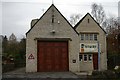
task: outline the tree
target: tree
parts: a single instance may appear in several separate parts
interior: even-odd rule
[[[19,54],[21,54],[21,58],[25,58],[26,50],[26,39],[24,38],[23,37],[19,43]]]
[[[4,36],[0,35],[0,58],[2,53],[2,47],[3,37]]]
[[[3,37],[3,46],[2,44],[3,50],[3,56],[2,60],[3,58],[3,63],[14,63],[15,67],[21,67],[25,66],[25,61],[26,57],[25,59],[26,49],[26,40],[27,39],[23,38],[19,41],[18,42],[16,36],[12,33],[9,38],[9,41],[7,37],[8,36]]]
[[[106,19],[104,23],[103,22],[103,26],[106,26],[106,32],[109,34],[111,34],[115,32],[115,30],[119,29],[118,28],[118,23],[119,25],[118,20],[118,19],[114,17],[109,17],[111,18]]]
[[[3,56],[7,57],[14,56],[15,56],[15,55],[18,51],[18,42],[15,40],[17,40],[16,36],[12,33],[10,37],[9,36],[9,41],[6,35],[5,37],[4,37],[2,42],[2,46],[3,50],[2,49],[3,53]]]
[[[8,41],[8,39],[6,35],[3,37],[2,44],[2,50],[3,52],[1,53],[7,53]]]
[[[8,48],[8,52],[7,52],[9,55],[9,57],[15,57],[15,55],[19,53],[19,44],[18,46],[19,43],[18,42],[10,41],[9,40]]]
[[[18,54],[15,55],[15,63],[16,67],[26,66],[25,65],[25,61],[26,57],[25,59],[26,49],[26,39],[24,38],[22,38],[18,45],[19,46],[18,49]]]
[[[113,69],[116,65],[120,65],[119,61],[120,63],[120,53],[119,55],[120,51],[120,28],[119,24],[120,26],[119,22],[119,18],[113,17],[109,17],[111,18],[106,19],[106,24],[105,22],[107,33],[108,33],[107,36],[107,46],[108,60],[108,68],[111,69],[112,68]]]
[[[102,26],[105,20],[106,20],[106,16],[103,8],[102,5],[99,5],[95,3],[94,2],[91,6],[92,10],[91,13],[97,22]]]
[[[12,33],[9,38],[9,41],[12,42],[16,42],[17,40],[16,36]]]
[[[120,17],[118,17],[118,29],[120,32]]]
[[[69,20],[72,26],[75,26],[76,24],[80,19],[82,15],[80,14],[73,14],[70,16],[70,20]]]

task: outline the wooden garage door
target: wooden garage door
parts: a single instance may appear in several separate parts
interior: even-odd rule
[[[46,42],[40,41],[38,41],[38,72],[47,72],[51,71],[49,72],[54,71],[68,71],[68,46],[67,42],[50,42],[44,41]]]

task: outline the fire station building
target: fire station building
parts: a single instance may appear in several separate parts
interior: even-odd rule
[[[67,20],[54,5],[53,3],[48,9],[39,19],[35,19],[31,21],[31,26],[30,30],[26,33],[26,72],[56,72],[67,71],[76,72],[85,71],[102,70],[106,70],[107,68],[106,40],[106,34],[105,32],[93,18],[88,12],[74,27],[67,21]]]

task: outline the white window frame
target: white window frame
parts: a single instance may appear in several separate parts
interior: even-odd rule
[[[89,55],[85,54],[83,56],[84,63],[85,62],[89,61],[88,60],[88,56]],[[85,55],[86,55],[86,61],[85,59]]]
[[[83,60],[83,55],[81,54],[79,54],[79,61],[82,62]]]
[[[88,54],[88,61],[91,62],[92,62],[93,58],[92,54]],[[90,57],[91,55],[91,59],[90,61]]]
[[[85,34],[85,40],[89,40],[89,34]]]
[[[89,38],[90,36],[89,40],[93,40],[93,34],[90,34]]]
[[[94,40],[97,41],[98,39],[97,34],[94,34]]]
[[[84,44],[81,44],[81,48],[84,48]]]
[[[84,34],[81,34],[81,38],[80,36],[81,40],[84,40]]]

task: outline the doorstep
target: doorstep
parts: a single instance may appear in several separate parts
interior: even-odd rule
[[[92,71],[82,71],[74,73],[77,75],[82,75],[80,76],[84,75],[82,76],[92,75]]]

